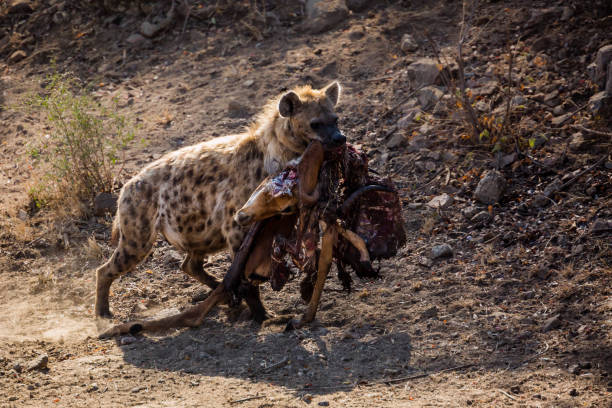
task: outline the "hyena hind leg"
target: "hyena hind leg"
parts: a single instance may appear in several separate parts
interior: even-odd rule
[[[201,283],[205,285],[214,290],[219,284],[218,280],[203,270],[203,258],[199,256],[191,254],[189,253],[181,265],[181,270]]]
[[[108,318],[112,317],[109,306],[109,294],[110,288],[114,280],[134,269],[148,254],[152,247],[153,242],[149,242],[138,248],[134,245],[128,246],[123,238],[121,238],[117,247],[108,261],[96,270],[96,291],[95,316]]]

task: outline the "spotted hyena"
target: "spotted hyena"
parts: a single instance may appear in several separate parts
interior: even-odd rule
[[[217,287],[218,281],[203,270],[203,257],[228,247],[234,253],[239,247],[246,231],[234,221],[234,212],[247,201],[251,193],[266,176],[282,170],[288,162],[301,154],[311,140],[319,140],[327,144],[340,144],[346,141],[337,128],[337,115],[333,112],[340,95],[340,85],[335,82],[322,89],[313,89],[309,86],[298,87],[270,101],[245,133],[221,137],[172,152],[147,166],[124,186],[120,194],[112,234],[118,245],[110,259],[97,270],[95,315],[110,318],[109,289],[115,279],[133,269],[150,251],[160,232],[168,242],[187,254],[181,267],[183,271],[211,288]]]

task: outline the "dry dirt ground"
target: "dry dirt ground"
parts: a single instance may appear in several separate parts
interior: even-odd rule
[[[521,111],[513,115],[513,133],[539,142],[521,146],[524,155],[512,157],[512,145],[504,147],[506,190],[500,202],[488,207],[475,202],[472,195],[483,171],[496,166],[491,146],[462,140],[462,122],[455,119],[459,108],[441,104],[413,120],[402,120],[415,104],[405,97],[415,90],[405,69],[419,57],[433,55],[425,33],[442,47],[455,47],[461,18],[460,1],[376,2],[348,16],[325,33],[311,34],[302,30],[302,2],[218,2],[213,14],[178,15],[168,29],[151,39],[129,38],[146,18],[165,13],[168,6],[160,3],[140,13],[132,10],[95,12],[84,2],[38,0],[8,16],[5,4],[1,18],[0,118],[0,406],[122,406],[359,407],[450,406],[609,407],[612,403],[612,303],[611,242],[612,198],[609,117],[597,117],[586,104],[595,91],[586,72],[599,47],[612,43],[610,8],[606,2],[484,1],[474,17],[466,59],[471,88],[482,89],[479,79],[487,74],[499,84],[481,93],[482,113],[502,105],[506,48],[510,37],[516,56],[512,95],[523,96]],[[112,251],[108,244],[111,215],[79,219],[59,216],[47,210],[33,211],[26,191],[39,174],[27,151],[31,143],[50,131],[43,117],[16,108],[22,96],[39,90],[53,58],[58,72],[69,72],[95,87],[95,95],[104,102],[117,97],[121,112],[139,120],[141,140],[130,146],[123,181],[148,162],[181,146],[240,130],[266,99],[296,84],[311,83],[319,87],[336,78],[342,83],[341,126],[351,141],[369,153],[372,168],[391,175],[401,192],[409,242],[395,258],[379,263],[382,279],[373,282],[355,281],[352,293],[343,292],[335,276],[328,280],[315,324],[288,334],[279,327],[258,327],[243,314],[221,307],[198,329],[101,341],[93,314],[94,271]],[[118,321],[176,311],[201,294],[204,288],[177,270],[182,256],[160,239],[152,255],[132,273],[115,282],[110,302]],[[299,313],[304,309],[295,279],[279,293],[264,285],[263,301],[273,313]],[[211,257],[205,267],[220,278],[229,266],[227,253]],[[534,197],[557,178],[568,185],[539,204]],[[604,133],[588,140],[576,140],[573,123]],[[445,192],[454,199],[444,209],[432,210],[426,203]],[[431,249],[438,244],[451,245],[452,257],[431,260]],[[420,47],[407,53],[400,49],[403,34],[412,33]],[[568,122],[554,125],[551,119],[575,110]],[[208,9],[206,2],[191,2],[195,10]],[[263,3],[267,8],[266,22],[259,18]],[[49,360],[30,370],[45,353]]]

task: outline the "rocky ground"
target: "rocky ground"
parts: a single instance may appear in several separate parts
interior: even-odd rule
[[[0,406],[233,406],[256,407],[343,406],[469,406],[608,407],[612,402],[612,252],[612,118],[612,9],[607,1],[485,1],[473,12],[457,1],[375,2],[334,0],[323,4],[312,1],[217,2],[214,7],[203,1],[143,3],[139,9],[129,1],[81,2],[49,0],[13,0],[0,5],[0,379]],[[50,130],[43,116],[19,108],[23,96],[38,92],[51,71],[72,72],[82,83],[92,85],[99,101],[117,99],[120,113],[136,117],[140,140],[129,147],[123,182],[147,163],[176,148],[242,129],[267,98],[300,83],[322,86],[337,78],[343,86],[339,122],[352,143],[368,153],[371,167],[392,177],[400,189],[409,241],[396,258],[380,263],[382,279],[372,282],[355,280],[353,293],[344,293],[335,277],[328,280],[316,322],[303,330],[284,334],[281,327],[258,327],[238,311],[220,308],[199,329],[101,342],[92,312],[95,270],[113,250],[108,244],[111,215],[75,217],[31,205],[27,192],[41,172],[29,149]],[[114,284],[110,303],[119,321],[177,311],[202,293],[202,287],[177,270],[183,256],[160,240],[148,260]],[[279,293],[264,287],[263,300],[274,313],[299,313],[304,309],[295,279]],[[227,253],[211,257],[205,267],[220,278],[229,266]],[[464,68],[453,60],[461,40]],[[457,98],[463,81],[468,99]]]

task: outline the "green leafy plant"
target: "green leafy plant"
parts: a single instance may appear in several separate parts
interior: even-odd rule
[[[117,113],[117,101],[113,100],[109,106],[105,106],[93,98],[89,90],[79,85],[72,77],[55,73],[49,77],[43,94],[28,99],[26,105],[35,110],[43,112],[51,129],[49,133],[29,146],[28,152],[35,165],[43,170],[43,175],[30,189],[29,194],[34,205],[39,208],[53,202],[69,200],[81,203],[91,201],[99,192],[110,192],[114,190],[116,181],[122,170],[126,148],[135,137],[136,127],[133,121],[127,117]]]

